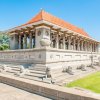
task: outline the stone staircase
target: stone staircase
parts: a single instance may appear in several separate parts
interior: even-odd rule
[[[60,69],[51,69],[51,77],[49,78],[47,78],[46,72],[46,68],[43,64],[42,66],[38,64],[39,65],[28,67],[29,68],[25,68],[21,65],[9,65],[11,64],[3,65],[4,64],[0,65],[0,72],[6,74],[8,74],[21,77],[22,78],[24,78],[32,80],[40,81],[48,83],[52,83],[58,85],[63,85],[64,83],[68,83],[81,77],[90,73],[92,73],[98,69],[100,69],[99,67],[96,67],[96,69],[90,67],[86,67],[86,71],[84,71],[77,69],[73,69],[73,73],[75,74],[71,75],[69,73],[65,72],[64,73],[62,68]]]
[[[39,81],[43,81],[46,77],[46,67],[44,66],[42,66],[38,64],[38,66],[37,64],[34,68],[33,66],[28,68],[27,74],[26,72],[24,75],[21,76],[21,77],[33,80]]]
[[[1,71],[2,73],[7,74],[14,75],[19,74],[21,69],[20,70],[20,66],[16,65],[1,65],[3,66],[0,65],[1,66],[0,69],[2,66],[3,69]]]

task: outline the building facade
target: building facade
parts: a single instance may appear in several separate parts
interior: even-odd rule
[[[100,53],[99,51],[99,47],[100,43],[97,41],[91,38],[84,30],[79,28],[60,19],[42,10],[42,11],[35,16],[35,17],[25,24],[22,25],[9,30],[8,35],[9,33],[10,39],[10,49],[12,49],[8,51],[4,51],[0,52],[0,61],[4,61],[17,63],[25,63],[32,64],[33,68],[34,66],[36,67],[37,65],[52,69],[59,69],[64,68],[68,66],[70,66],[74,69],[83,64],[85,64],[85,66],[88,66],[92,64],[92,63],[99,62]]]

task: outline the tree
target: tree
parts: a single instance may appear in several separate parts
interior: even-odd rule
[[[0,32],[0,50],[5,50],[9,49],[9,37],[6,33],[2,32]]]

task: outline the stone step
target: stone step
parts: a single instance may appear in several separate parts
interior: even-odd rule
[[[31,70],[38,71],[46,72],[46,69],[39,68],[35,68]]]
[[[20,70],[21,66],[18,66],[6,65],[7,67],[14,68],[19,68]]]
[[[26,75],[24,75],[19,77],[31,80],[39,81],[43,81],[42,78],[34,77]]]
[[[11,73],[18,73],[20,71],[10,70],[6,70],[6,72]]]
[[[61,69],[53,69],[55,70],[51,69],[51,72],[54,74],[62,73],[64,71]]]
[[[19,77],[24,78],[26,79],[38,81],[51,84],[51,78],[47,78],[41,79],[43,78],[29,76],[24,75]]]
[[[11,68],[11,70],[18,71],[20,71],[20,69],[15,68]]]
[[[29,69],[38,68],[47,68],[44,66],[39,65],[41,66],[37,66],[31,67],[33,66],[29,67]]]
[[[41,71],[33,70],[29,70],[30,73],[35,73],[42,74],[46,74],[46,72],[45,71]]]
[[[39,67],[37,66],[45,67],[45,65],[43,64],[38,64],[30,66],[33,67]]]
[[[45,75],[37,73],[25,73],[24,75],[26,76],[37,77],[41,78],[46,76],[46,73]]]

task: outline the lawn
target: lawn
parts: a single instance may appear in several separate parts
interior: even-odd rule
[[[67,87],[79,87],[90,90],[97,93],[100,93],[100,72],[97,72],[92,74],[77,80],[70,83],[65,86]]]

